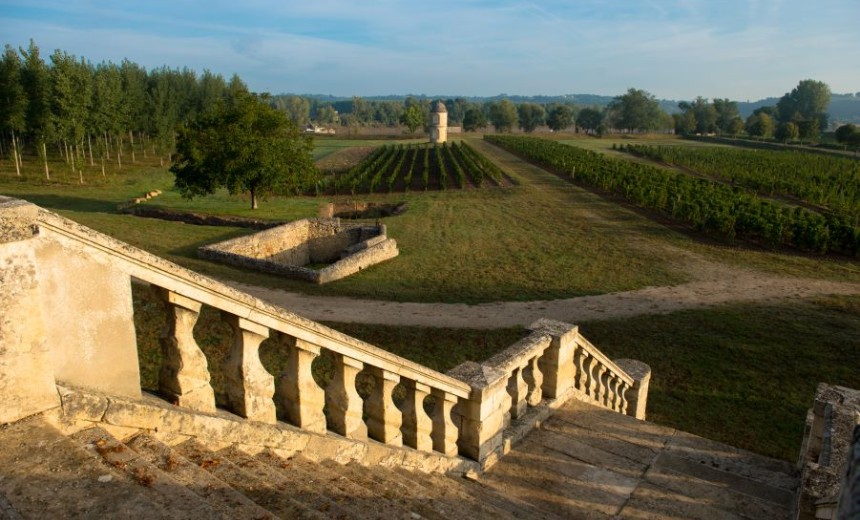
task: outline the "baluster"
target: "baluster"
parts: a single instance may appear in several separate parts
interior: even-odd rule
[[[368,437],[393,446],[402,446],[402,436],[401,432],[402,414],[393,401],[392,394],[394,388],[400,380],[400,376],[392,372],[371,366],[366,370],[374,379],[376,383],[375,388],[365,402],[368,417],[367,422]]]
[[[595,359],[596,362],[593,371],[594,375],[593,384],[593,390],[592,397],[598,404],[602,403],[602,399],[605,389],[603,386],[603,374],[605,373],[606,369],[604,365]]]
[[[611,374],[608,381],[609,391],[607,402],[607,406],[614,411],[618,411],[618,406],[620,403],[620,399],[618,393],[621,382],[620,378],[613,374]]]
[[[611,382],[614,376],[605,366],[601,374],[601,381],[602,391],[600,399],[601,404],[602,404],[608,408],[611,408],[612,392]]]
[[[362,419],[362,400],[356,389],[355,380],[358,373],[363,367],[363,363],[339,354],[334,354],[334,375],[326,390],[326,400],[332,430],[348,438],[366,440],[367,436],[367,428]]]
[[[431,434],[433,427],[433,422],[424,409],[424,401],[431,391],[429,386],[409,379],[403,378],[402,383],[406,390],[406,397],[403,405],[402,416],[403,427],[402,432],[404,445],[423,451],[432,451],[433,445]]]
[[[515,368],[508,381],[507,388],[507,392],[511,395],[512,404],[510,408],[510,419],[516,419],[522,416],[526,409],[527,405],[526,397],[527,399],[528,386],[523,377],[523,371],[522,367]]]
[[[276,412],[273,400],[275,386],[273,376],[266,371],[260,361],[259,354],[259,346],[269,335],[268,328],[231,314],[222,311],[222,318],[230,325],[234,332],[234,340],[232,348],[224,365],[224,370],[227,399],[232,410],[240,416],[253,420],[270,423],[276,423]]]
[[[582,347],[577,346],[574,358],[576,368],[575,381],[574,387],[581,392],[585,393],[587,389],[586,383],[587,381],[587,373],[586,366],[587,354]]]
[[[457,426],[452,419],[451,414],[452,409],[457,402],[457,397],[453,395],[438,389],[432,388],[430,393],[435,399],[435,404],[432,413],[432,422],[433,426],[431,435],[432,439],[433,450],[449,456],[453,456],[457,455],[458,451],[457,443],[459,431]]]
[[[541,402],[542,396],[542,386],[544,378],[543,374],[539,366],[539,356],[536,356],[529,361],[530,369],[525,371],[524,376],[526,382],[528,386],[528,392],[526,398],[528,405],[535,406]]]
[[[211,386],[207,359],[194,339],[193,330],[200,313],[201,303],[190,299],[171,291],[153,286],[153,291],[162,302],[166,312],[166,320],[160,336],[160,341],[162,352],[162,363],[159,375],[159,391],[168,398],[180,406],[203,412],[215,412],[214,392]]]
[[[619,407],[619,411],[623,414],[628,415],[628,404],[629,402],[626,394],[630,390],[630,386],[626,383],[622,381],[619,390],[620,403]]]
[[[287,365],[277,381],[277,392],[278,402],[287,420],[294,425],[306,430],[323,434],[326,430],[326,419],[323,411],[325,403],[325,393],[316,382],[312,375],[312,362],[320,355],[320,347],[299,339],[281,333],[279,337],[280,343],[287,353]]]
[[[593,397],[594,387],[594,370],[596,367],[597,362],[595,358],[590,355],[589,354],[584,363],[584,372],[585,380],[583,386],[583,394]]]

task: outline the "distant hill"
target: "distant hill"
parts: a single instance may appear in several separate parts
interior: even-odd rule
[[[430,96],[423,94],[410,94],[412,98],[429,100],[462,98],[470,102],[482,103],[506,98],[515,103],[529,102],[542,104],[555,103],[572,103],[582,106],[606,106],[613,100],[614,96],[590,94],[547,95],[527,96],[500,94],[495,96],[485,97],[445,95]],[[833,94],[829,108],[830,120],[835,123],[860,123],[860,92],[853,94]],[[328,95],[308,94],[300,94],[300,96],[323,102],[333,103],[340,113],[348,112],[352,97],[341,97]],[[740,115],[745,118],[752,114],[754,110],[763,106],[769,106],[776,105],[779,100],[776,96],[755,101],[737,101]],[[376,101],[401,101],[409,96],[392,94],[380,96],[361,96],[365,99]],[[678,101],[661,99],[659,103],[661,108],[670,114],[678,112]]]

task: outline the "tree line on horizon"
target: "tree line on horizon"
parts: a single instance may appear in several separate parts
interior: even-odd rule
[[[93,63],[58,49],[44,60],[37,45],[31,40],[27,48],[6,45],[0,63],[0,155],[12,157],[19,169],[25,149],[40,159],[49,178],[48,147],[62,157],[73,171],[84,161],[114,161],[120,168],[125,154],[148,152],[169,156],[175,148],[176,130],[239,93],[248,93],[247,85],[235,74],[228,80],[205,69],[201,75],[192,70],[162,67],[149,70],[127,59],[118,64],[110,62]],[[570,129],[600,135],[610,131],[638,132],[661,131],[683,134],[718,134],[815,140],[828,123],[826,108],[831,96],[829,87],[820,81],[804,80],[772,106],[761,107],[745,120],[740,118],[736,101],[700,98],[679,103],[679,113],[669,115],[650,92],[632,88],[603,107],[560,102],[514,102],[506,98],[477,102],[461,98],[445,99],[450,125],[473,131],[491,127],[497,132],[532,131],[544,126],[555,131]],[[361,127],[368,126],[407,127],[411,133],[428,126],[431,100],[409,96],[402,100],[369,100],[357,96],[347,100],[329,100],[293,95],[263,96],[259,98],[285,114],[299,127],[309,124]],[[840,135],[857,136],[856,127]]]

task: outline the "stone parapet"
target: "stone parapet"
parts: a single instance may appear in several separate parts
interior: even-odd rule
[[[802,520],[821,518],[837,518],[836,514],[840,495],[846,475],[850,474],[854,451],[852,445],[854,432],[860,422],[860,391],[843,387],[821,383],[817,389],[813,406],[808,412],[798,467],[801,473],[801,481],[796,500],[795,507],[796,518]],[[857,500],[858,496],[852,496],[849,492],[847,500]],[[853,513],[858,514],[860,509]]]

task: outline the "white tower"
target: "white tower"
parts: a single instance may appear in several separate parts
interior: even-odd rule
[[[443,143],[447,141],[447,109],[443,102],[440,99],[433,107],[431,113],[430,136],[430,143]]]

